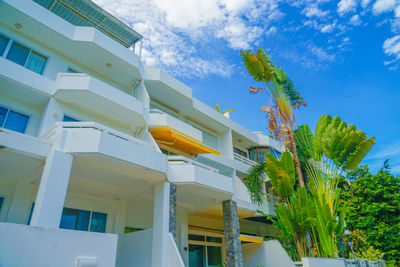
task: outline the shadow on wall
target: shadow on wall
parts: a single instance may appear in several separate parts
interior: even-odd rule
[[[282,267],[295,267],[294,263],[288,255],[278,240],[270,240],[263,243],[248,243],[242,245],[243,261],[244,266],[252,266],[275,267],[277,266]]]

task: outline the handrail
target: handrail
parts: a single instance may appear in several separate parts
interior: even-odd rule
[[[201,163],[195,161],[183,156],[177,155],[171,155],[173,156],[168,156],[168,160],[170,164],[176,165],[184,163],[189,164],[200,167],[207,170],[211,171],[215,173],[219,173],[218,169],[213,168]]]
[[[243,156],[239,154],[234,152],[234,159],[251,166],[253,166],[257,164],[258,163],[254,161]]]
[[[132,136],[128,135],[95,122],[56,122],[42,137],[43,139],[48,140],[52,140],[57,134],[61,129],[94,129],[102,132],[122,139],[126,141],[132,142],[145,147],[155,150],[152,145],[144,141]]]

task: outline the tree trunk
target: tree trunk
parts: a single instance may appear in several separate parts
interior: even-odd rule
[[[293,156],[294,163],[300,187],[304,187],[305,185],[301,169],[301,166],[297,151],[297,149],[294,134],[293,129],[289,128],[288,128],[290,143],[291,148]]]
[[[302,250],[301,240],[299,236],[297,235],[299,234],[295,234],[295,238],[296,246],[298,253],[301,259],[304,256],[303,249]]]

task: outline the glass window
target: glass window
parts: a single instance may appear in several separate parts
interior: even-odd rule
[[[208,267],[213,267],[222,266],[222,258],[221,247],[213,246],[207,246],[207,259]]]
[[[90,229],[91,232],[98,232],[103,233],[105,232],[106,224],[107,214],[95,212],[92,212],[92,215]]]
[[[8,110],[2,107],[0,107],[0,127],[3,127],[4,122],[7,114]]]
[[[10,130],[16,131],[22,133],[24,133],[26,129],[29,118],[28,116],[9,110],[5,121],[5,123],[3,118],[3,127]],[[0,121],[2,120],[0,117]],[[1,113],[1,109],[0,111]],[[1,114],[0,116],[1,118]]]
[[[9,38],[6,37],[0,34],[0,56],[2,56],[6,48],[9,41]]]
[[[244,151],[238,148],[234,147],[233,149],[234,153],[235,153],[247,158],[247,153]]]
[[[257,161],[257,154],[256,147],[252,147],[254,148],[249,149],[249,156],[251,160],[256,161]]]
[[[206,240],[207,242],[222,243],[222,238],[218,237],[207,236]]]
[[[2,197],[0,197],[0,213],[1,211],[2,205],[4,201],[4,198]]]
[[[87,231],[89,226],[90,215],[90,211],[72,209],[70,208],[64,208],[63,210],[60,224],[60,228],[66,229]]]
[[[66,115],[64,115],[63,120],[63,122],[78,122],[80,121],[76,119],[68,116]]]
[[[218,138],[215,136],[208,133],[204,131],[202,131],[203,144],[207,146],[216,150],[218,150]]]
[[[47,57],[44,56],[34,51],[32,51],[30,56],[29,57],[26,67],[27,68],[39,74],[42,74],[47,60]]]
[[[200,241],[205,241],[205,236],[201,235],[199,235],[189,234],[188,240],[189,238],[189,240]]]
[[[258,155],[258,161],[260,162],[264,162],[265,160],[265,154],[269,152],[269,149],[267,148],[262,148],[258,147],[257,149]]]
[[[189,244],[189,267],[204,267],[206,262],[205,257],[206,257],[205,246],[203,245]]]
[[[25,64],[29,55],[30,49],[27,47],[23,45],[16,42],[13,42],[11,47],[6,58],[20,65],[25,66]]]

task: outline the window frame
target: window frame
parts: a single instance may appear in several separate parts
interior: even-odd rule
[[[23,133],[21,134],[25,134],[27,130],[29,127],[31,119],[32,114],[27,113],[17,108],[17,109],[14,108],[7,105],[5,105],[2,103],[0,103],[0,107],[1,107],[7,110],[7,113],[5,117],[2,125],[0,125],[0,128],[3,128],[12,131],[14,131],[15,130],[7,129],[9,128],[4,128],[4,126],[8,118],[9,112],[12,111],[12,112],[20,114],[29,118],[28,119],[26,126]],[[21,133],[21,132],[15,131],[19,133]]]
[[[188,230],[188,251],[189,249],[189,245],[201,245],[205,247],[205,257],[206,261],[205,263],[207,267],[208,265],[208,252],[207,247],[211,246],[212,247],[220,247],[221,249],[221,259],[223,264],[225,257],[225,239],[223,234],[221,234],[213,232],[194,230]],[[200,241],[192,240],[189,239],[189,235],[193,235],[204,236],[204,241]],[[207,237],[214,237],[221,238],[221,243],[219,243],[207,241]]]
[[[37,49],[29,44],[27,46],[26,42],[14,38],[9,36],[10,35],[3,33],[5,32],[0,32],[0,35],[2,35],[7,38],[8,38],[8,42],[2,55],[0,55],[0,58],[3,58],[9,61],[19,65],[30,71],[31,71],[39,75],[43,75],[46,69],[48,61],[50,57],[47,53],[43,53],[41,49]],[[7,57],[14,42],[28,48],[29,52],[24,64],[25,65],[21,65],[7,58]],[[47,59],[44,63],[43,68],[41,73],[36,72],[28,68],[27,67],[28,62],[32,53],[32,51],[36,53],[41,56],[45,57]]]

